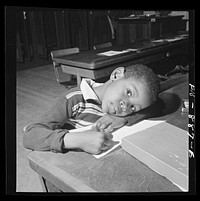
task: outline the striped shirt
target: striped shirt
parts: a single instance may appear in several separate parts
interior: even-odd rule
[[[78,128],[90,125],[93,123],[105,114],[106,113],[102,113],[101,102],[92,88],[100,85],[99,83],[95,83],[93,80],[87,79],[82,79],[82,81],[80,85],[80,90],[69,93],[66,97],[68,101],[68,114],[70,115],[68,120],[70,124],[74,126],[76,128]]]
[[[101,106],[101,102],[92,88],[101,85],[101,84],[89,79],[82,79],[79,89],[72,89],[65,97],[61,97],[57,102],[48,112],[38,119],[27,126],[23,129],[24,135],[23,142],[25,147],[29,149],[42,151],[46,151],[50,150],[56,152],[61,152],[66,151],[63,149],[64,145],[64,141],[63,139],[69,128],[64,126],[67,124],[71,124],[73,127],[78,128],[90,125],[97,121],[101,117],[106,113],[102,112]]]
[[[82,79],[79,90],[73,89],[65,96],[60,98],[53,107],[42,116],[34,121],[23,129],[24,134],[23,141],[24,147],[29,149],[41,151],[66,152],[66,150],[64,147],[64,137],[69,131],[69,126],[71,125],[76,128],[90,125],[97,121],[101,117],[106,114],[102,112],[101,102],[96,94],[92,88],[101,85],[89,79]],[[138,112],[133,115],[124,118],[128,121],[127,125],[133,124],[147,117],[152,116],[153,112],[158,111],[159,106],[156,102],[153,107],[145,109],[145,111]]]

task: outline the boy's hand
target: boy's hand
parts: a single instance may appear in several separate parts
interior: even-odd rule
[[[126,124],[127,121],[124,118],[111,115],[107,114],[104,115],[104,116],[99,119],[93,124],[93,128],[97,127],[96,128],[96,129],[102,132],[110,132],[114,129],[119,128]]]
[[[112,136],[110,133],[101,132],[94,130],[90,130],[88,131],[73,133],[67,133],[64,138],[64,140],[65,148],[70,149],[78,148],[88,153],[94,154],[98,154],[99,153],[103,150],[107,150],[109,148],[110,144],[109,140],[113,137]]]

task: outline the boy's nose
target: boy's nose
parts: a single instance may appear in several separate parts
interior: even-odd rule
[[[122,110],[122,111],[126,111],[127,107],[127,105],[125,101],[123,100],[124,101],[120,101],[120,106]]]

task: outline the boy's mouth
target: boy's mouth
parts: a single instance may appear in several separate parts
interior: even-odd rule
[[[113,108],[109,108],[109,113],[112,114],[116,114],[116,110]]]
[[[111,106],[109,108],[109,113],[112,114],[120,114],[121,113],[121,109],[117,107],[115,107],[112,103]]]

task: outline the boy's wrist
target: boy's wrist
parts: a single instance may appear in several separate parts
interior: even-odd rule
[[[78,143],[77,145],[78,141],[78,139],[77,141],[76,135],[72,135],[72,133],[69,133],[65,134],[63,141],[64,139],[64,148],[67,149],[71,149],[78,148]]]

